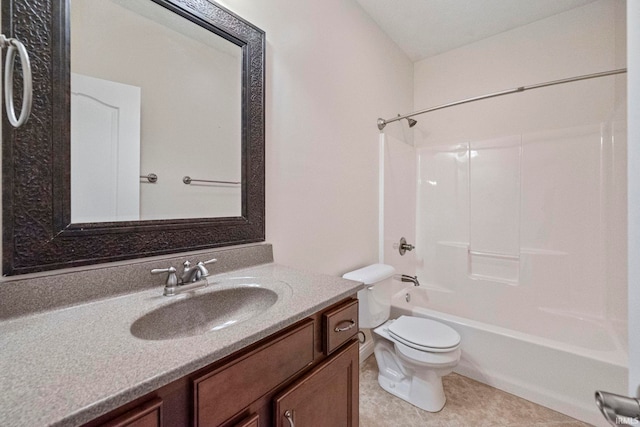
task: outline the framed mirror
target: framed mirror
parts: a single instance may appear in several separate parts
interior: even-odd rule
[[[264,76],[265,32],[220,6],[206,0],[74,0],[51,2],[43,0],[13,0],[3,2],[3,26],[8,34],[23,41],[30,53],[33,70],[34,100],[31,119],[17,130],[3,122],[3,274],[10,275],[252,242],[264,241]],[[21,93],[20,81],[16,81],[16,93]]]

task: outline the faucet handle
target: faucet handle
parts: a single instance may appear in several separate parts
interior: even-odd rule
[[[156,274],[169,273],[167,278],[166,285],[169,286],[176,286],[178,282],[176,274],[176,268],[172,267],[167,267],[169,268],[153,269],[151,270],[151,274]]]
[[[207,264],[211,264],[217,262],[217,259],[214,258],[209,260],[203,262],[203,261],[198,262],[197,265],[200,266],[202,272],[202,276],[206,277],[207,276],[210,274],[205,266]]]

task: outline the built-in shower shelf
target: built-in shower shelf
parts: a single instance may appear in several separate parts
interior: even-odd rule
[[[537,255],[560,256],[564,256],[569,255],[567,252],[555,250],[546,249],[532,248],[528,248],[522,247],[524,248],[520,248],[520,253],[524,255]]]
[[[468,249],[469,243],[467,242],[447,241],[436,241],[437,245],[452,247],[462,248],[466,250]]]
[[[520,274],[520,254],[510,254],[473,250],[469,247],[467,251],[468,257],[468,274],[470,278],[475,279],[492,281],[514,285],[519,284]]]

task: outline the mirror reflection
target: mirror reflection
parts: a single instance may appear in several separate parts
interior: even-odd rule
[[[71,0],[71,223],[189,218],[236,217],[241,215],[242,49],[230,42],[149,0]]]

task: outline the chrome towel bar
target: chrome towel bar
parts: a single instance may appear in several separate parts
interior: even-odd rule
[[[158,176],[154,173],[150,173],[146,175],[140,175],[140,178],[143,179],[147,179],[149,183],[156,183],[158,180]]]
[[[235,181],[231,181],[211,180],[193,179],[189,176],[184,176],[183,179],[183,183],[188,185],[194,182],[214,183],[219,184],[237,185],[241,184],[241,182]]]

